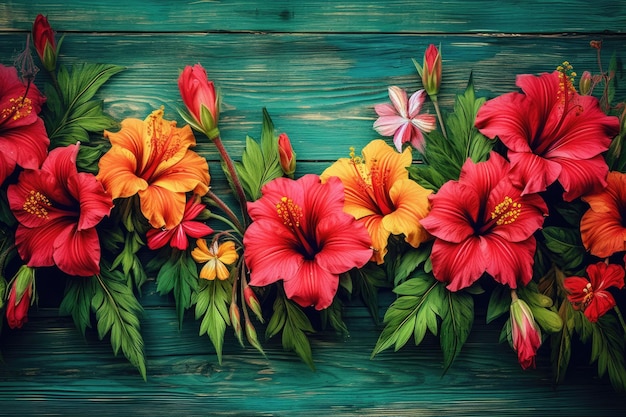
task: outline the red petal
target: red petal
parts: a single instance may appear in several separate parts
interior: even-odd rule
[[[287,297],[291,299],[302,307],[314,306],[317,310],[321,310],[330,306],[337,291],[339,279],[338,276],[327,271],[321,267],[314,261],[305,261],[299,269],[296,275],[291,279],[285,280],[284,287]]]
[[[602,190],[606,185],[606,179],[608,172],[608,167],[602,155],[586,160],[556,159],[552,160],[560,164],[562,169],[558,179],[565,191],[563,197],[565,201],[571,201],[585,194],[596,192]]]
[[[73,226],[71,227],[66,227],[57,237],[54,242],[54,260],[59,269],[67,274],[77,276],[91,276],[100,272],[99,262],[100,262],[101,251],[97,232],[95,228],[79,231]]]
[[[525,285],[532,279],[532,267],[534,263],[534,257],[536,246],[535,238],[531,237],[525,241],[514,243],[508,241],[495,235],[490,235],[484,239],[481,249],[487,262],[486,267],[486,272],[492,276],[496,281],[511,288],[516,288],[518,281]]]
[[[474,237],[471,237],[460,243],[449,243],[437,238],[434,244],[431,255],[434,276],[440,281],[449,283],[447,288],[452,291],[456,291],[470,286],[482,276],[488,264],[488,260],[481,249],[482,239]]]

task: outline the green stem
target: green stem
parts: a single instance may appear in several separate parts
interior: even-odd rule
[[[243,218],[243,226],[247,226],[248,218],[246,202],[247,202],[244,191],[235,168],[234,163],[223,144],[220,135],[213,140],[224,163],[225,163],[236,193],[240,206]]]
[[[233,211],[215,194],[210,190],[207,194],[210,199],[211,199],[215,206],[219,208],[226,213],[228,217],[232,222],[232,223],[229,222],[224,219],[228,224],[232,224],[232,228],[236,229],[242,236],[245,230],[245,229]],[[223,219],[220,215],[214,215],[212,212],[211,216],[217,219]]]
[[[241,234],[244,233],[240,230],[238,226],[232,223],[228,218],[212,213],[210,215],[211,218],[221,221],[230,227],[234,230]]]
[[[431,97],[434,105],[437,116],[444,138],[448,139],[447,133],[445,127],[438,102],[437,98],[435,98]]]

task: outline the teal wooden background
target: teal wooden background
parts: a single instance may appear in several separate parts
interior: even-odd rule
[[[440,96],[444,109],[451,105],[454,95],[463,89],[472,70],[478,94],[489,98],[514,89],[515,74],[550,71],[567,59],[579,74],[585,69],[596,70],[595,55],[588,41],[602,38],[606,60],[614,50],[622,60],[626,57],[626,2],[611,0],[493,1],[487,0],[299,1],[207,0],[11,1],[0,2],[0,62],[10,66],[38,12],[46,15],[58,33],[66,35],[62,50],[63,62],[102,62],[122,65],[128,69],[115,77],[100,92],[107,112],[116,118],[145,117],[151,110],[164,104],[167,118],[179,119],[175,109],[180,103],[176,80],[182,66],[200,62],[222,91],[225,105],[220,122],[223,140],[236,159],[240,156],[246,134],[259,137],[262,107],[267,107],[278,130],[289,133],[299,160],[298,173],[320,172],[336,158],[348,155],[350,145],[359,149],[377,136],[371,127],[375,117],[373,105],[387,100],[387,85],[398,85],[411,91],[420,87],[411,57],[419,60],[428,43],[442,45],[444,86]],[[251,348],[241,348],[230,333],[227,339],[221,366],[207,337],[198,337],[198,325],[190,314],[179,332],[172,300],[157,295],[153,281],[146,286],[142,299],[146,312],[142,327],[146,345],[148,379],[145,383],[123,357],[113,357],[108,341],[100,342],[93,330],[83,338],[70,320],[52,308],[54,295],[47,296],[21,331],[3,331],[1,348],[5,363],[0,365],[0,415],[62,415],[91,413],[95,415],[330,415],[397,416],[484,415],[623,416],[626,397],[615,394],[606,379],[597,379],[595,367],[587,365],[585,352],[575,358],[566,382],[556,387],[550,381],[549,352],[541,350],[535,370],[522,371],[511,348],[498,343],[499,325],[487,326],[479,316],[467,344],[450,371],[442,376],[441,358],[436,340],[369,358],[380,330],[358,302],[347,307],[346,322],[352,335],[346,339],[324,331],[311,337],[317,372],[312,372],[292,354],[283,352],[278,340],[265,342],[266,359]],[[213,176],[212,185],[219,192],[226,190],[216,165],[217,155],[208,144],[199,144],[198,151],[209,158]],[[388,292],[380,297],[382,309],[393,300]],[[623,83],[617,93],[624,98]]]

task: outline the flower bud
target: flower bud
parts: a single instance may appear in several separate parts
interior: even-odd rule
[[[292,148],[291,143],[286,133],[281,133],[278,138],[278,147],[281,167],[283,171],[288,177],[292,178],[295,172],[296,164],[296,155]]]
[[[236,303],[230,303],[229,314],[231,323],[236,336],[240,344],[243,346],[243,334],[241,325],[241,321],[239,308]]]
[[[34,269],[24,265],[18,270],[10,290],[6,308],[6,315],[8,324],[11,329],[20,328],[28,321],[27,313],[30,306],[33,291],[34,277]]]
[[[541,333],[530,308],[523,300],[513,296],[513,300],[510,306],[511,340],[513,347],[518,355],[518,360],[523,370],[535,365],[535,360],[536,352],[541,344]]]
[[[44,67],[48,71],[54,71],[56,67],[57,51],[57,44],[55,40],[55,33],[51,27],[46,17],[40,14],[36,18],[33,24],[32,33],[36,51]]]
[[[423,60],[423,66],[421,66],[414,60],[418,72],[422,79],[422,83],[424,88],[430,97],[435,100],[440,89],[442,73],[442,61],[440,52],[434,44],[430,44],[425,52]]]
[[[256,316],[259,321],[263,322],[262,310],[258,299],[252,288],[246,285],[244,288],[244,297],[246,304],[253,312]]]
[[[590,95],[592,90],[592,76],[590,72],[588,71],[584,71],[579,81],[579,93],[582,95]]]
[[[181,114],[190,125],[195,129],[202,132],[210,139],[216,139],[219,135],[218,123],[219,119],[219,105],[220,99],[215,89],[213,81],[208,80],[205,69],[199,64],[192,66],[186,66],[179,77],[178,82],[179,90],[183,101],[190,115]]]

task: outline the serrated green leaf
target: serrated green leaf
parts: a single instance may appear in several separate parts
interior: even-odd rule
[[[191,307],[192,303],[192,294],[198,289],[198,275],[196,263],[189,255],[187,251],[174,251],[172,255],[159,271],[156,279],[157,285],[157,291],[162,295],[166,295],[173,291],[179,325],[179,329],[182,325],[185,311]]]
[[[207,334],[215,349],[218,361],[221,365],[224,338],[226,327],[230,325],[229,306],[231,298],[232,284],[227,280],[219,280],[202,280],[197,291],[193,294],[192,303],[195,304],[195,313],[196,319],[203,318],[200,324],[199,333],[200,336]]]
[[[393,292],[399,295],[406,295],[421,296],[430,289],[433,283],[433,279],[428,275],[423,273],[404,282],[393,289]]]
[[[92,300],[95,292],[94,284],[97,283],[92,279],[67,279],[64,296],[59,308],[59,315],[71,315],[76,326],[84,337],[87,326],[91,329],[91,316],[90,316]]]
[[[137,368],[145,381],[146,377],[146,369],[143,339],[140,330],[140,318],[144,310],[127,284],[125,278],[119,271],[110,271],[105,268],[101,268],[101,275],[93,277],[96,281],[94,287],[95,293],[92,299],[92,308],[96,315],[98,333],[101,340],[110,332],[110,341],[115,355],[121,350],[130,363]]]
[[[430,256],[430,246],[426,249],[421,247],[416,249],[411,248],[402,254],[400,261],[395,269],[394,285],[397,285],[408,277],[420,265]]]
[[[469,295],[463,292],[452,292],[447,290],[446,301],[442,310],[442,319],[440,335],[440,342],[444,359],[444,372],[448,370],[451,365],[460,352],[470,333],[473,324],[474,314],[474,305],[473,298]]]
[[[283,348],[287,351],[294,351],[300,358],[304,362],[313,370],[315,370],[310,344],[305,332],[313,333],[314,331],[309,320],[299,307],[289,300],[285,300],[286,312],[286,321],[282,333],[282,342]]]
[[[470,78],[463,94],[457,95],[454,106],[454,110],[446,119],[446,123],[449,141],[454,144],[456,149],[454,155],[460,158],[453,162],[462,166],[466,159],[469,158],[476,163],[486,160],[489,153],[493,147],[494,141],[490,140],[479,132],[474,123],[478,109],[485,103],[485,98],[476,98],[473,83],[472,74]],[[449,179],[456,179],[457,177]]]
[[[48,111],[44,115],[44,119],[51,142],[51,147],[63,146],[78,142],[89,142],[88,132],[100,132],[105,129],[111,128],[117,124],[112,118],[104,114],[102,110],[102,103],[96,100],[91,101],[101,86],[113,76],[123,70],[123,67],[105,64],[86,64],[73,65],[71,72],[64,67],[60,67],[57,76],[61,97],[54,93],[48,97]]]
[[[444,301],[440,298],[441,292],[437,290],[441,284],[430,276],[426,276],[422,279],[414,278],[402,284],[405,288],[400,291],[420,294],[418,296],[412,295],[400,295],[388,308],[383,319],[385,326],[379,337],[371,355],[371,358],[394,345],[397,351],[407,342],[412,333],[416,342],[423,339],[422,334],[428,329],[435,327],[436,334],[437,321],[436,317],[437,309],[432,307]],[[416,320],[419,312],[420,319]]]
[[[266,339],[270,339],[277,334],[284,328],[286,321],[286,313],[285,298],[278,296],[275,300],[273,306],[273,313],[267,326],[265,334]]]
[[[253,202],[261,196],[261,190],[262,186],[273,179],[284,176],[280,163],[277,145],[277,139],[274,133],[274,128],[266,108],[263,111],[263,122],[261,136],[261,144],[257,143],[254,139],[248,136],[246,139],[246,147],[243,152],[241,161],[234,164],[247,197]]]

